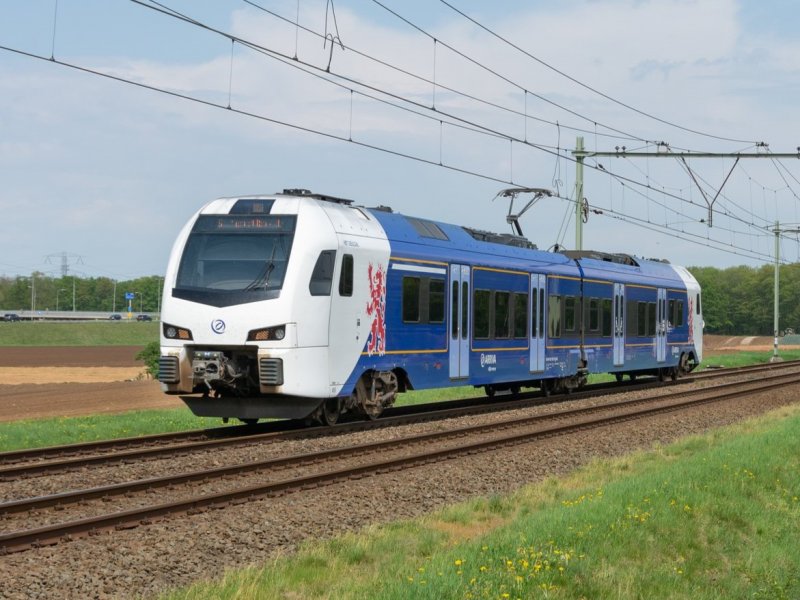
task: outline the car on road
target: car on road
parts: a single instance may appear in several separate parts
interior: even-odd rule
[[[5,321],[19,321],[21,320],[18,314],[14,313],[5,313],[3,317],[4,322]]]
[[[109,320],[115,320],[113,321],[121,320],[122,318],[120,314],[114,313],[116,314],[112,314],[109,316]]]
[[[144,314],[138,314],[136,318],[137,321],[152,321],[152,317],[150,315]]]

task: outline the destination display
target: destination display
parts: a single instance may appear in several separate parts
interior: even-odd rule
[[[262,232],[291,233],[295,230],[296,216],[292,215],[266,215],[262,216],[250,215],[201,215],[196,222],[192,230],[196,233],[247,233]]]

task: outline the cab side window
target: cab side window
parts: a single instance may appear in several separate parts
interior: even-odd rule
[[[339,296],[353,296],[353,256],[349,254],[345,254],[342,258],[342,265],[339,284]]]
[[[312,296],[329,296],[331,291],[336,251],[334,250],[327,250],[321,252],[315,264],[309,284],[309,291]]]

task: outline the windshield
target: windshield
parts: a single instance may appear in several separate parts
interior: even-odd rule
[[[277,297],[282,286],[293,241],[296,216],[256,216],[203,215],[198,218],[186,243],[179,267],[174,296],[217,306],[239,304]]]

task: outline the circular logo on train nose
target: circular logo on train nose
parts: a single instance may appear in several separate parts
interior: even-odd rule
[[[220,319],[216,319],[211,322],[211,328],[213,332],[217,334],[221,334],[225,332],[226,326],[225,322]]]

